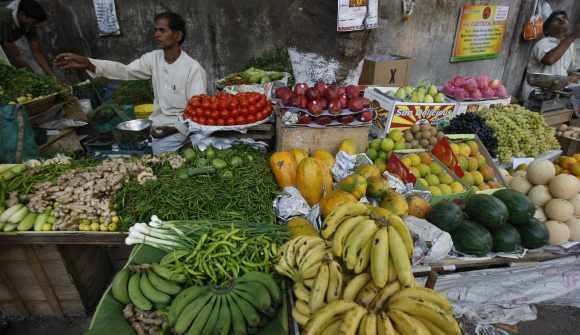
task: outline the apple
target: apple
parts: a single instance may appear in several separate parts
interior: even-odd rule
[[[359,87],[355,85],[350,85],[346,87],[346,93],[351,99],[357,97],[359,97],[361,93],[361,91]]]
[[[294,93],[301,96],[305,95],[308,88],[308,85],[304,83],[297,83],[294,88]]]
[[[326,99],[330,101],[336,99],[338,96],[338,92],[336,87],[334,86],[330,86],[325,90],[324,95],[326,98]]]
[[[347,108],[348,104],[348,98],[346,94],[343,94],[338,97],[338,99],[339,101],[342,109]]]
[[[309,102],[308,101],[307,107],[308,111],[313,114],[318,115],[323,111],[323,109],[318,101],[319,100],[313,100]]]
[[[329,112],[332,114],[339,114],[342,110],[341,104],[339,99],[337,98],[338,99],[331,100],[329,104],[328,105]]]
[[[322,81],[320,80],[315,84],[314,89],[315,87],[317,91],[318,89],[319,96],[323,96],[327,88],[327,85]]]
[[[308,124],[312,122],[312,118],[309,115],[305,114],[300,114],[298,118],[298,124]]]
[[[307,97],[309,101],[315,100],[320,97],[319,91],[316,88],[312,87],[310,88],[308,88],[306,92],[306,97]]]

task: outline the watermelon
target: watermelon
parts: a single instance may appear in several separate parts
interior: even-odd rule
[[[470,219],[490,229],[498,228],[506,223],[509,215],[508,209],[504,203],[496,197],[486,194],[476,194],[469,197],[466,202],[465,211]]]
[[[521,238],[519,233],[514,226],[509,224],[505,224],[492,232],[493,245],[492,250],[496,252],[511,252],[517,250],[521,245]]]
[[[461,225],[464,219],[464,214],[461,208],[456,204],[450,201],[446,200],[442,200],[434,205],[431,209],[426,218],[430,222],[439,228],[447,232],[451,232]]]
[[[525,224],[534,216],[535,208],[534,204],[523,194],[514,190],[508,189],[503,189],[493,193],[493,196],[501,200],[505,204],[508,209],[509,215],[509,222],[514,225],[520,225]]]
[[[548,244],[549,237],[549,233],[547,229],[542,222],[535,218],[531,218],[527,223],[516,227],[521,237],[522,246],[528,249],[534,249],[542,247]]]
[[[479,256],[486,256],[492,249],[493,242],[491,233],[484,227],[470,220],[465,220],[452,234],[452,239],[456,250],[457,250],[463,253]]]

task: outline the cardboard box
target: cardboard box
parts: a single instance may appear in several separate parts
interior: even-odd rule
[[[406,57],[393,55],[373,55],[365,58],[361,75],[359,81],[359,85],[376,85],[388,87],[398,87],[406,85],[410,74],[411,59]]]
[[[389,92],[395,92],[397,88],[370,87],[365,90],[364,96],[371,101],[379,105],[371,129],[371,134],[376,137],[386,137],[390,128],[398,128],[404,130],[409,128],[415,124],[427,122],[435,126],[440,122],[447,121],[455,117],[456,113],[457,103],[450,99],[444,103],[416,103],[399,101],[388,95]]]
[[[487,108],[499,106],[508,106],[511,102],[511,97],[506,97],[506,98],[478,101],[457,101],[456,115],[460,115],[469,112],[476,112],[483,108]]]

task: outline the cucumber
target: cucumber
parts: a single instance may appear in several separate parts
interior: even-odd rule
[[[34,226],[37,215],[36,213],[30,212],[29,212],[22,221],[21,220],[17,227],[18,231],[27,231],[31,229]]]
[[[143,294],[140,288],[140,279],[141,275],[139,273],[135,273],[130,277],[128,285],[128,293],[130,301],[138,308],[144,311],[148,311],[152,309],[152,304]]]
[[[10,223],[17,224],[25,218],[29,211],[28,208],[23,206],[21,209],[20,209],[9,218],[8,221]]]
[[[150,270],[147,274],[149,280],[153,286],[158,290],[164,293],[171,295],[175,295],[181,291],[181,287],[177,284],[171,281],[164,279],[160,277],[156,274]]]
[[[119,302],[124,305],[126,305],[130,303],[129,295],[128,290],[128,285],[130,273],[127,269],[123,269],[115,276],[112,282],[111,287],[111,293],[114,298]]]
[[[24,206],[21,204],[16,204],[9,208],[4,211],[0,216],[0,222],[7,222],[11,216],[15,214],[18,210],[19,210]]]
[[[42,231],[42,226],[46,223],[48,216],[48,214],[44,213],[37,216],[35,221],[33,230],[36,231]]]

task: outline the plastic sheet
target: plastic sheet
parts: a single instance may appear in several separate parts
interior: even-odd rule
[[[204,151],[210,146],[220,150],[227,149],[234,145],[239,144],[245,144],[257,149],[263,150],[263,151],[267,150],[268,146],[265,142],[257,141],[248,138],[246,139],[217,138],[217,137],[206,136],[202,134],[195,134],[195,133],[189,136],[191,142],[193,146],[198,148],[203,151]]]
[[[337,153],[335,159],[335,163],[331,169],[334,179],[339,181],[345,178],[349,175],[354,172],[357,167],[363,164],[372,164],[373,162],[364,154],[350,155],[343,151]]]
[[[453,243],[450,234],[442,230],[425,220],[412,216],[407,216],[404,220],[412,234],[417,237],[418,241],[415,241],[415,248],[413,256],[413,264],[422,263],[428,264],[439,261],[445,258],[453,247]]]

